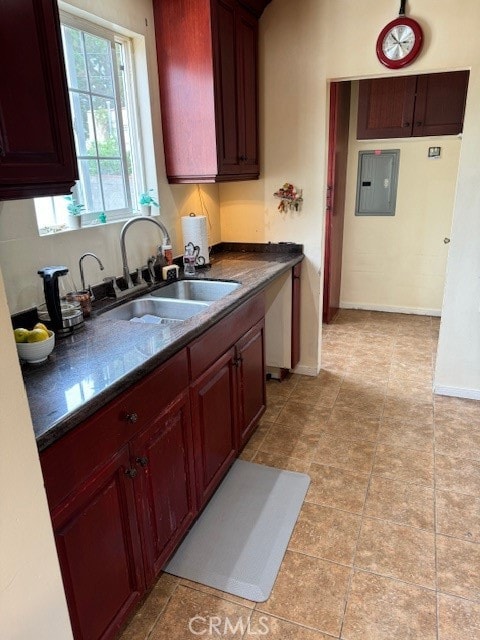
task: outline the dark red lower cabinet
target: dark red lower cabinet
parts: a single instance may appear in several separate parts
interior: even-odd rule
[[[60,505],[52,514],[52,520],[73,631],[76,640],[106,640],[114,637],[124,621],[133,610],[145,590],[140,542],[136,516],[134,486],[126,472],[130,467],[129,447],[124,447],[98,470],[82,487]]]
[[[132,443],[132,457],[138,470],[136,481],[137,502],[147,585],[151,584],[192,522],[196,514],[196,506],[192,446],[192,440],[188,392],[186,391]]]
[[[213,494],[242,446],[253,432],[265,408],[265,394],[263,297],[258,296],[245,303],[161,366],[42,452],[40,457],[65,589],[75,640],[114,640],[185,534],[202,508]]]
[[[233,348],[222,356],[197,379],[191,387],[192,415],[193,420],[196,478],[199,507],[203,506],[213,493],[225,473],[236,456],[236,389],[235,352]]]
[[[236,349],[238,400],[238,445],[239,449],[243,448],[255,429],[261,416],[266,408],[265,365],[264,330],[264,322],[263,320],[250,329],[247,333],[236,345]]]

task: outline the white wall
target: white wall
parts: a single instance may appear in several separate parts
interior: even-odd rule
[[[11,337],[10,320],[1,273],[0,274],[0,326],[4,334],[0,362],[0,400],[2,409],[0,415],[0,635],[3,640],[67,640],[72,637],[47,504],[30,415],[14,341]]]
[[[452,136],[381,140],[356,140],[356,127],[358,100],[358,82],[352,82],[352,91],[344,234],[341,295],[341,306],[346,307],[440,315],[443,299],[448,246],[442,240],[450,236],[461,142],[460,138]],[[400,149],[400,157],[396,211],[394,217],[354,216],[359,152],[374,149]],[[428,159],[429,146],[441,146],[440,159]]]

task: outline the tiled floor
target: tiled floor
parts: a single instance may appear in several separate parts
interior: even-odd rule
[[[164,574],[123,635],[122,640],[182,640],[195,637],[266,638],[273,640],[398,640],[480,640],[480,402],[431,396],[432,374],[439,323],[438,319],[360,311],[342,311],[336,322],[324,329],[322,370],[317,378],[294,376],[283,382],[268,382],[269,407],[260,426],[241,456],[259,463],[309,473],[312,482],[269,601],[256,604]],[[220,626],[210,628],[202,620],[212,619]],[[224,629],[227,617],[236,628]],[[187,626],[195,615],[199,626]]]

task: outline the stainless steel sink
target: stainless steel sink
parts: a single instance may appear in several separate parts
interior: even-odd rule
[[[171,324],[183,321],[203,311],[208,307],[208,303],[197,302],[193,302],[182,300],[162,300],[150,297],[144,297],[132,300],[121,305],[109,311],[104,312],[100,317],[115,320],[122,320],[145,323],[158,324]]]
[[[150,294],[156,298],[170,298],[178,300],[198,301],[211,302],[222,298],[239,287],[241,283],[225,281],[201,280],[179,280],[160,288]]]

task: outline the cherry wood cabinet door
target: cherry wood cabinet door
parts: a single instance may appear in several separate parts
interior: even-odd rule
[[[417,81],[417,90],[413,128],[413,136],[455,135],[462,132],[469,75],[468,71],[451,72],[419,75]]]
[[[185,391],[171,404],[169,408],[144,431],[132,444],[132,461],[138,470],[137,501],[143,546],[146,579],[148,585],[155,579],[173,550],[188,529],[196,514],[195,485],[193,462],[192,438],[188,391]]]
[[[215,75],[215,102],[217,129],[217,139],[218,173],[224,175],[234,175],[240,171],[240,163],[239,108],[237,96],[236,39],[236,2],[232,0],[218,0],[212,4],[213,12],[214,65]]]
[[[235,349],[230,349],[202,374],[191,386],[191,398],[194,438],[195,462],[198,503],[200,509],[213,493],[228,468],[235,458],[236,452],[236,382]]]
[[[412,133],[413,115],[415,100],[416,76],[404,76],[378,79],[364,80],[359,81],[359,92],[357,134],[357,139],[391,138],[410,137]]]
[[[52,521],[74,636],[76,640],[113,640],[124,621],[139,600],[145,589],[134,494],[134,480],[135,470],[131,468],[128,446],[125,446],[111,458],[78,490],[52,512]]]
[[[57,4],[56,0],[0,0],[0,100],[0,199],[30,198],[39,195],[67,194],[78,175],[63,57]]]
[[[258,76],[257,72],[258,64],[257,46],[258,40],[258,22],[250,13],[240,7],[237,7],[236,16],[236,54],[238,109],[238,132],[240,173],[258,177],[259,170],[258,145]]]
[[[246,334],[236,345],[236,357],[235,361],[237,368],[238,400],[238,449],[242,448],[253,432],[266,408],[265,367],[264,326],[264,320],[249,330]]]

